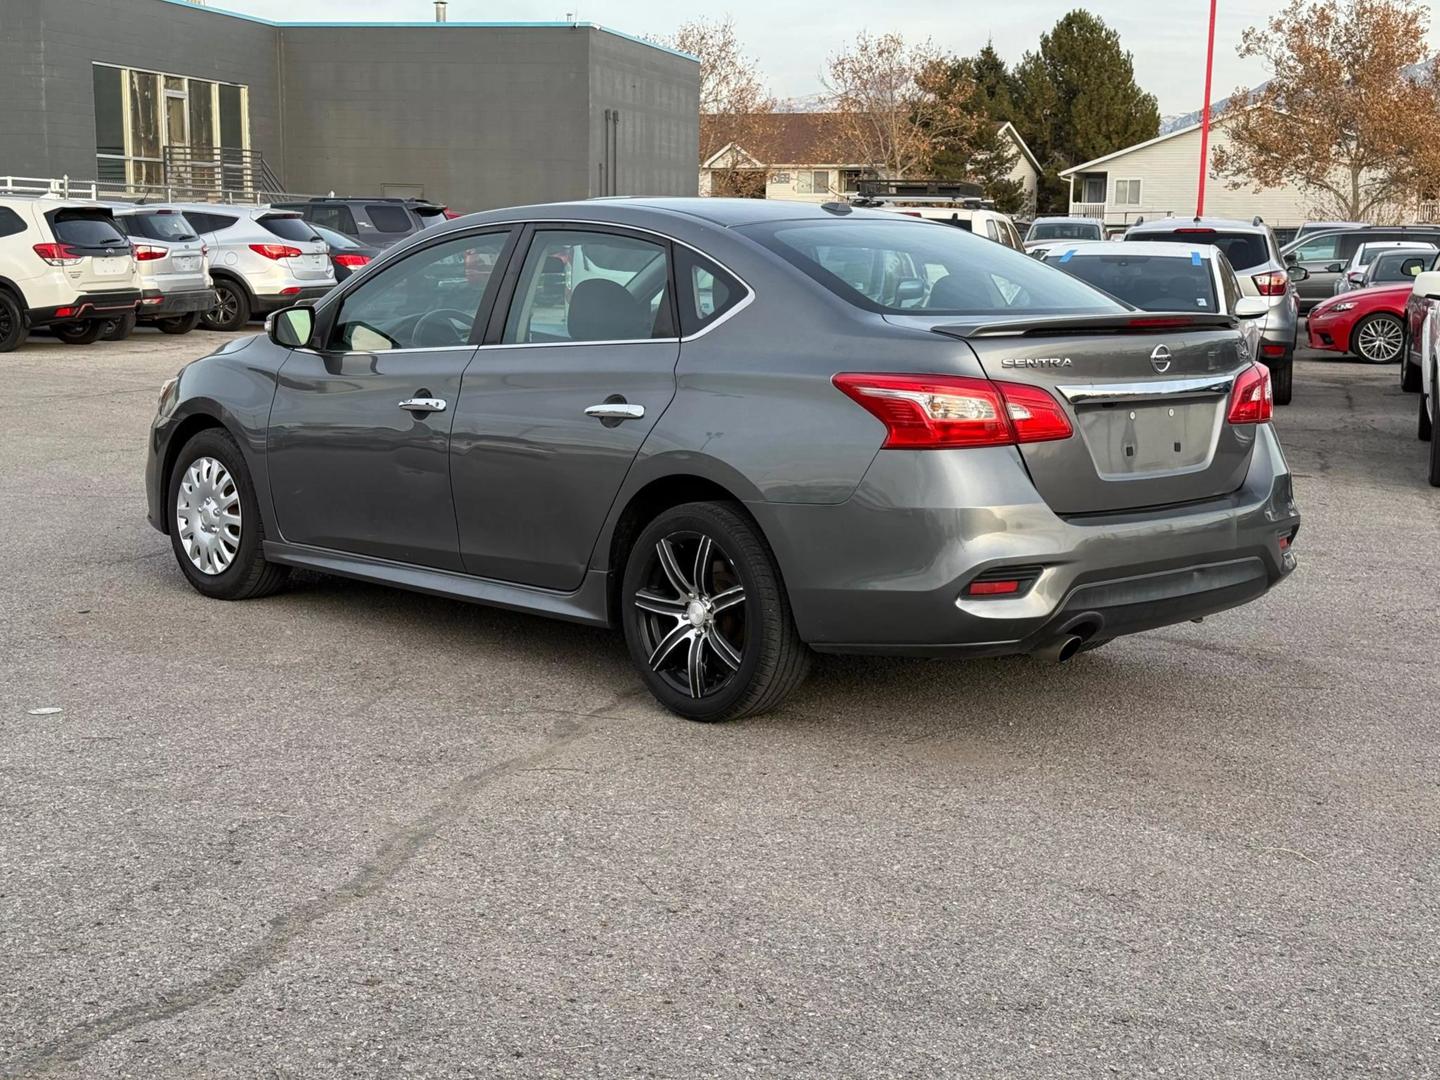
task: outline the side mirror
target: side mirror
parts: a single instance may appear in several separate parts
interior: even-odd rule
[[[1245,319],[1259,318],[1268,314],[1270,306],[1268,300],[1262,297],[1250,296],[1243,296],[1237,302],[1233,313],[1236,318]]]
[[[901,280],[897,285],[895,295],[895,302],[897,306],[908,301],[918,301],[924,298],[926,291],[926,281],[921,278],[907,278]]]
[[[275,312],[266,319],[266,332],[272,342],[287,349],[307,346],[314,328],[314,311],[308,307],[291,307]]]
[[[1344,271],[1344,264],[1339,262],[1329,263],[1325,268],[1325,272],[1334,273],[1338,273]]]
[[[1412,289],[1412,294],[1429,300],[1440,299],[1440,270],[1423,272],[1415,277]]]
[[[1289,277],[1292,282],[1299,282],[1307,280],[1310,276],[1310,271],[1302,266],[1293,263],[1287,270]]]

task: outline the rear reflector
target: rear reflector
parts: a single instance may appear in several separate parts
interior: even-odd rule
[[[1021,581],[1014,579],[1008,580],[988,580],[972,582],[967,589],[967,595],[978,596],[1013,594],[1019,592]]]
[[[55,315],[57,317],[66,317],[73,316],[77,310],[72,307],[61,307],[56,310]]]
[[[281,290],[279,295],[288,296],[298,295],[301,291],[301,287],[288,287]]]
[[[1262,423],[1271,420],[1273,412],[1273,401],[1270,374],[1266,367],[1251,364],[1238,375],[1231,392],[1227,421],[1232,424],[1249,424]]]
[[[1007,445],[1067,438],[1073,433],[1067,415],[1056,400],[1039,387],[969,377],[843,373],[832,377],[835,386],[882,422],[887,429],[883,448],[908,449],[936,449]]]
[[[1284,345],[1276,343],[1262,343],[1261,350],[1262,355],[1268,357],[1283,357],[1285,350]]]

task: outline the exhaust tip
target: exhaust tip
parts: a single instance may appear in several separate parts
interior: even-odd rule
[[[1061,641],[1056,654],[1056,662],[1062,664],[1067,662],[1078,653],[1085,639],[1077,635],[1069,635]]]

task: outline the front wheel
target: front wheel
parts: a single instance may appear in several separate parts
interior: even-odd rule
[[[810,652],[799,637],[774,557],[755,525],[731,503],[686,503],[663,512],[639,534],[627,558],[621,590],[623,627],[632,660],[654,696],[675,714],[698,721],[726,721],[772,709],[803,681],[809,666]]]
[[[202,324],[206,329],[216,331],[236,331],[244,329],[251,317],[251,307],[249,297],[244,288],[235,282],[222,279],[214,282],[216,305],[202,316]]]
[[[52,327],[52,331],[63,343],[71,345],[88,345],[94,343],[99,337],[105,325],[104,320],[90,320],[57,324]]]
[[[1364,360],[1378,364],[1391,363],[1401,356],[1404,345],[1404,330],[1401,321],[1393,315],[1381,313],[1369,316],[1356,325],[1352,334],[1351,342],[1353,351]]]
[[[198,592],[215,599],[236,600],[265,596],[283,585],[289,568],[267,562],[263,556],[264,531],[253,482],[243,456],[233,438],[224,429],[210,428],[195,434],[180,451],[170,476],[167,492],[172,547],[182,573]]]

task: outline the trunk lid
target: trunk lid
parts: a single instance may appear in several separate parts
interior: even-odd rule
[[[1069,439],[1021,444],[1018,449],[1038,491],[1056,513],[1068,515],[1111,512],[1189,502],[1221,496],[1239,489],[1247,473],[1254,442],[1253,427],[1225,423],[1233,379],[1251,363],[1232,320],[1221,315],[1149,316],[1128,313],[1116,316],[1053,317],[1017,322],[961,325],[931,320],[930,330],[967,341],[989,379],[1044,388],[1062,405],[1075,431]]]

